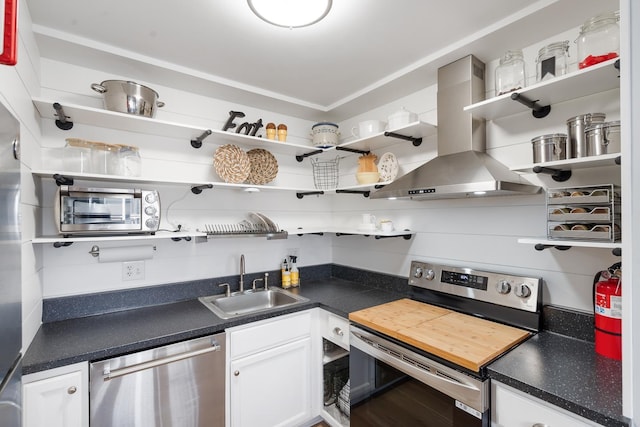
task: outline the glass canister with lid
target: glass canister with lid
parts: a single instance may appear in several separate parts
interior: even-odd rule
[[[619,56],[620,42],[620,29],[618,23],[618,15],[614,12],[608,12],[596,16],[589,19],[582,25],[578,39],[576,40],[578,53],[579,70]]]
[[[92,156],[92,172],[99,174],[114,174],[113,165],[113,158],[117,156],[117,148],[115,145],[99,142],[91,142]]]
[[[522,50],[507,50],[500,60],[499,66],[496,68],[495,75],[495,91],[497,96],[510,92],[521,89],[526,86],[526,76],[525,63],[523,57]]]
[[[63,163],[65,171],[73,172],[88,173],[92,172],[92,143],[83,139],[75,138],[66,138],[66,144],[63,150]]]
[[[552,43],[540,49],[538,55],[536,63],[536,80],[537,82],[557,77],[567,73],[569,40]]]
[[[118,155],[116,156],[117,162],[118,174],[125,176],[138,177],[141,175],[142,165],[140,154],[137,146],[127,145],[118,145]]]

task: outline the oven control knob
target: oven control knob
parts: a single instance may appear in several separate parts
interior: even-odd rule
[[[435,274],[434,270],[430,269],[429,269],[424,273],[424,277],[425,279],[430,281],[434,279],[435,278]]]
[[[414,276],[415,278],[419,278],[422,277],[423,271],[424,270],[420,267],[417,267],[414,272]]]
[[[511,287],[510,283],[506,280],[502,280],[497,283],[496,288],[497,292],[500,294],[507,294],[511,291]]]
[[[152,192],[150,193],[148,193],[145,197],[145,201],[148,203],[153,203],[156,201],[156,197],[154,193]]]
[[[145,224],[148,229],[153,229],[156,227],[157,223],[157,217],[153,217],[155,218],[150,218],[145,221]]]
[[[531,294],[531,289],[526,284],[522,283],[517,285],[516,286],[514,290],[515,295],[521,298],[528,298]]]
[[[147,215],[152,216],[156,214],[157,213],[157,209],[153,206],[147,206],[144,211]]]

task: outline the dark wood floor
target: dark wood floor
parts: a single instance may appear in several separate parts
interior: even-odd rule
[[[312,427],[331,427],[326,422],[322,421],[318,423],[313,425]]]

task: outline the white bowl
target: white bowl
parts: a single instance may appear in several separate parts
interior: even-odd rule
[[[356,175],[357,182],[360,184],[371,184],[379,182],[379,178],[380,178],[379,172],[357,172]]]

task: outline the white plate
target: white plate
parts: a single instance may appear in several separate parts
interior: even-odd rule
[[[249,215],[250,221],[253,225],[254,225],[256,230],[264,232],[268,232],[269,230],[269,226],[262,216],[255,212],[249,212],[248,217]]]
[[[277,225],[269,218],[265,215],[261,213],[257,212],[253,213],[255,214],[263,220],[267,225],[267,231],[272,232],[277,232],[279,231]]]
[[[385,182],[393,181],[396,177],[398,173],[398,163],[397,159],[393,153],[387,152],[382,155],[378,163],[378,169],[380,176],[380,181]]]

